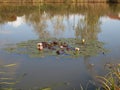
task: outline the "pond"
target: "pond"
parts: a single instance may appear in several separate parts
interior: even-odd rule
[[[44,90],[78,90],[82,87],[89,90],[95,90],[98,84],[96,86],[96,76],[102,76],[106,74],[105,65],[111,63],[120,63],[120,41],[118,40],[120,37],[120,4],[88,4],[84,3],[80,4],[37,4],[20,4],[14,3],[16,4],[1,4],[0,7],[0,68],[0,84],[0,88],[13,88],[23,90],[28,90],[32,89],[35,90],[39,89]],[[69,45],[73,45],[73,48],[80,47],[80,52],[78,56],[73,55],[67,53],[59,55],[58,56],[55,52],[54,56],[52,50],[45,51],[42,56],[38,54],[40,54],[36,47],[37,43],[44,41],[48,43],[55,41],[63,41]],[[84,39],[86,44],[80,45],[75,45],[80,42]],[[27,51],[27,53],[24,53],[26,48],[34,48]],[[14,50],[17,46],[17,52],[14,52]],[[19,48],[19,45],[24,46]],[[68,42],[71,40],[72,44]],[[19,51],[23,50],[22,53]],[[56,47],[59,48],[59,46]],[[48,55],[43,55],[46,54]]]

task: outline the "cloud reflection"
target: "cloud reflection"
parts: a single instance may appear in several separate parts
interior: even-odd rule
[[[100,18],[100,22],[104,23],[107,22],[111,21],[111,19],[107,16],[102,17]]]
[[[20,26],[25,23],[25,16],[21,16],[23,17],[17,17],[16,21],[10,22],[8,22],[8,25],[10,25],[16,28]]]

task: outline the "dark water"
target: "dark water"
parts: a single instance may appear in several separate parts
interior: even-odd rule
[[[105,75],[106,72],[104,66],[107,63],[120,63],[120,8],[120,4],[74,4],[76,5],[68,4],[69,5],[59,4],[56,5],[52,4],[48,4],[44,5],[44,4],[17,5],[13,4],[13,5],[9,4],[5,5],[1,4],[0,7],[0,65],[13,64],[13,62],[17,66],[4,69],[0,69],[0,72],[5,71],[11,73],[5,74],[1,73],[0,77],[7,77],[11,78],[12,76],[15,80],[6,82],[15,82],[17,79],[19,82],[14,85],[0,85],[6,87],[13,87],[24,90],[28,90],[31,88],[38,88],[50,87],[54,90],[80,90],[80,83],[85,89],[85,86],[89,90],[94,90],[94,84],[90,82],[96,81],[95,78],[98,75]],[[27,55],[14,53],[8,53],[3,49],[7,47],[11,44],[21,43],[22,41],[35,40],[39,38],[84,38],[87,40],[95,40],[100,41],[105,43],[104,48],[110,51],[105,54],[101,53],[94,56],[84,56],[77,58],[68,58],[56,56],[49,56],[41,58],[32,58]],[[88,85],[86,84],[91,83]]]

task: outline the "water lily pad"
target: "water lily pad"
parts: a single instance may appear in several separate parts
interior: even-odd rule
[[[81,41],[82,40],[80,40],[73,38],[67,38],[69,39],[63,38],[59,39],[53,38],[52,39],[50,38],[48,39],[43,39],[31,40],[24,42],[18,43],[17,42],[16,47],[11,47],[5,48],[5,50],[11,53],[26,54],[30,56],[31,57],[40,57],[53,56],[55,55],[74,56],[76,57],[89,55],[90,56],[98,55],[100,53],[107,52],[107,51],[104,47],[104,43],[102,42],[96,41],[98,40],[94,41],[86,41],[83,45]],[[40,42],[46,43],[46,46],[41,51],[37,49],[37,43],[41,43]],[[76,47],[80,49],[80,51],[76,53],[75,47],[76,49]],[[61,46],[62,44],[63,48],[61,48]]]

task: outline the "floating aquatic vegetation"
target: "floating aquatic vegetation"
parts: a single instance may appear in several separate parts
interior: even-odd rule
[[[53,90],[51,88],[47,87],[48,88],[39,89],[42,90]]]
[[[55,83],[50,85],[49,86],[38,89],[36,90],[57,90],[57,88],[61,87],[65,87],[69,86],[70,83],[68,82],[57,82],[59,83]]]
[[[13,90],[13,88],[1,88],[0,90]]]
[[[103,54],[108,51],[104,49],[104,44],[103,42],[95,41],[85,41],[83,45],[82,40],[76,39],[75,38],[63,39],[64,38],[60,39],[53,38],[51,39],[45,39],[31,40],[24,42],[18,43],[17,42],[16,47],[11,47],[5,48],[5,50],[11,53],[26,54],[30,56],[31,57],[39,57],[52,56],[56,55],[71,56],[76,57],[90,55],[88,56],[93,56],[99,54],[99,53],[103,53]],[[37,43],[43,43],[43,50],[39,50],[37,46]],[[76,48],[78,49],[75,49]]]
[[[15,64],[7,64],[9,65],[4,65],[4,67],[12,67],[17,65]]]

